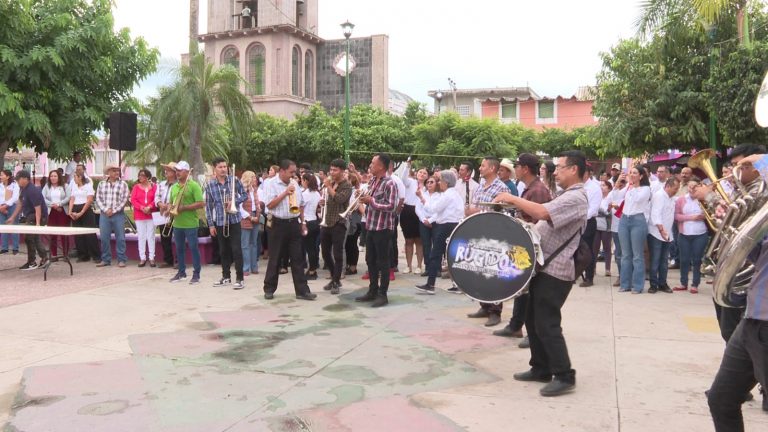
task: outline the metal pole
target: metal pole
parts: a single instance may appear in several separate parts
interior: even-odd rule
[[[715,152],[717,152],[716,123],[717,121],[714,109],[710,109],[709,116],[709,147]],[[709,65],[709,74],[712,75],[712,72],[715,65],[715,55],[716,51],[714,45],[716,27],[709,28],[708,35],[710,40]],[[714,156],[711,160],[712,165],[716,173],[718,173],[717,156]]]
[[[346,54],[345,59],[346,63],[345,84],[345,111],[344,134],[344,141],[345,149],[344,154],[345,160],[348,164],[350,160],[349,152],[350,148],[350,94],[349,71],[350,42],[349,37],[347,37],[346,44]]]

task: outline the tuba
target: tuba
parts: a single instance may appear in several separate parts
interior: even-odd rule
[[[743,185],[740,166],[735,166],[733,172],[733,176],[737,183],[740,197],[731,203],[719,231],[710,246],[715,251],[714,258],[709,264],[714,267],[713,297],[716,303],[724,307],[737,307],[731,300],[732,294],[743,295],[749,287],[755,269],[753,263],[749,261],[748,256],[754,248],[768,233],[768,190],[764,181],[759,178],[749,184],[753,186],[748,188]],[[762,83],[755,105],[755,117],[759,126],[768,127],[768,75],[766,75]]]

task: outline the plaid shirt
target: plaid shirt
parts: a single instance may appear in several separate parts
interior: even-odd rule
[[[174,183],[168,184],[168,180],[158,183],[158,190],[155,196],[155,205],[162,203],[169,203],[170,194],[170,190]]]
[[[373,199],[368,205],[366,209],[366,227],[367,231],[394,230],[395,215],[397,204],[397,189],[394,183],[390,177],[385,176],[380,178],[371,180],[369,187],[369,193]]]
[[[521,197],[522,198],[535,203],[543,204],[551,201],[552,196],[550,192],[541,180],[537,177],[528,185],[527,185]],[[535,223],[539,221],[518,209],[518,213],[521,218],[527,222],[531,223]]]
[[[479,187],[472,197],[472,205],[476,207],[478,203],[485,202],[492,202],[497,195],[501,193],[511,193],[510,189],[497,177],[496,177],[487,188],[486,185],[487,181],[483,178]],[[490,210],[490,207],[486,207],[487,210]]]
[[[328,227],[334,227],[341,219],[338,215],[346,210],[350,202],[350,198],[352,195],[352,185],[346,180],[344,180],[337,186],[335,195],[332,197],[328,192],[326,203],[326,218]]]
[[[127,182],[120,180],[111,183],[109,180],[104,180],[99,183],[96,194],[96,204],[100,212],[105,212],[109,209],[112,209],[115,213],[123,211],[125,205],[129,198],[129,192]]]
[[[232,176],[227,176],[223,184],[215,178],[207,182],[205,190],[206,215],[209,226],[223,226],[226,206],[230,205],[231,193]],[[235,207],[239,208],[242,203],[246,201],[247,195],[239,179],[235,178]],[[229,224],[236,224],[240,222],[242,218],[239,212],[228,214]]]
[[[573,255],[579,245],[580,237],[577,233],[586,227],[588,204],[588,199],[582,182],[570,187],[553,200],[544,204],[549,214],[550,220],[541,220],[536,223],[535,227],[541,238],[541,248],[545,259],[549,258],[558,248],[570,239],[570,243],[560,251],[558,255],[552,259],[542,272],[561,280],[572,282],[576,279],[575,274],[575,268]],[[571,239],[574,234],[578,235]]]

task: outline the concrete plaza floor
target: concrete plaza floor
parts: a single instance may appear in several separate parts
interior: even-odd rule
[[[352,301],[367,285],[358,275],[347,277],[339,297],[322,290],[327,272],[309,285],[319,298],[313,302],[295,300],[290,275],[283,275],[274,301],[263,300],[261,275],[248,276],[244,291],[210,286],[220,275],[220,267],[204,266],[201,285],[169,284],[173,271],[137,267],[96,269],[92,264],[76,264],[74,277],[63,264],[53,266],[45,283],[40,270],[23,272],[12,269],[25,262],[22,256],[1,255],[0,268],[0,328],[4,341],[0,353],[0,411],[8,431],[393,431],[505,431],[713,431],[704,395],[718,367],[724,346],[718,332],[708,285],[697,296],[689,293],[631,295],[615,291],[607,277],[598,277],[593,288],[574,287],[564,309],[563,327],[577,377],[577,391],[557,398],[542,398],[537,391],[544,384],[515,382],[511,374],[528,369],[529,351],[517,347],[518,340],[493,336],[483,321],[464,317],[478,306],[466,297],[439,290],[436,296],[418,295],[413,286],[424,279],[399,273],[390,290],[390,305],[377,310]],[[768,430],[768,415],[760,410],[760,397],[755,389],[756,400],[743,405],[748,430]],[[509,318],[511,307],[505,308],[503,323]],[[439,286],[446,289],[450,281],[440,280]]]

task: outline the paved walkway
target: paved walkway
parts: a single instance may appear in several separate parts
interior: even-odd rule
[[[0,350],[0,406],[8,431],[232,431],[478,431],[501,430],[530,431],[713,431],[704,395],[717,369],[723,349],[707,286],[698,296],[686,293],[630,295],[616,292],[602,276],[594,288],[574,288],[564,310],[564,327],[578,382],[576,392],[556,398],[543,398],[537,393],[541,385],[512,381],[512,373],[527,370],[528,352],[516,347],[518,341],[492,336],[482,321],[464,318],[477,307],[465,297],[438,290],[437,296],[418,295],[412,287],[422,278],[401,274],[391,286],[390,306],[374,310],[351,300],[367,286],[358,276],[345,279],[340,297],[321,291],[326,279],[310,283],[319,296],[316,302],[294,300],[289,275],[283,275],[275,300],[267,303],[261,295],[262,276],[249,276],[244,291],[210,287],[220,269],[206,265],[200,286],[167,283],[172,272],[149,268],[97,269],[91,264],[77,264],[72,278],[62,265],[54,268],[45,284],[39,271],[0,270],[0,329],[5,343]],[[748,430],[767,430],[768,416],[760,410],[758,393],[758,401],[744,404]],[[22,264],[23,257],[0,256],[0,269]]]

